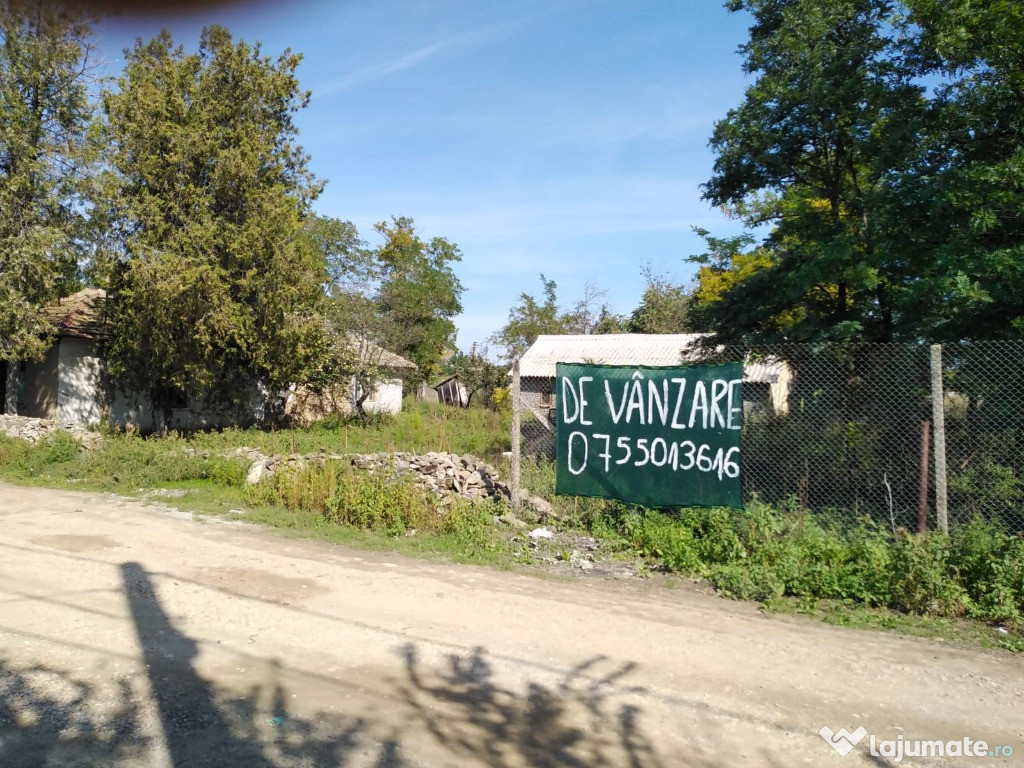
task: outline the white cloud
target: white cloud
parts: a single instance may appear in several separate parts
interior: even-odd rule
[[[327,95],[391,74],[412,68],[436,54],[449,48],[461,41],[462,35],[448,39],[436,42],[405,54],[394,59],[355,71],[317,87],[315,92],[319,95]]]

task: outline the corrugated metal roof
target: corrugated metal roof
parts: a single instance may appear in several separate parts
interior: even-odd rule
[[[692,365],[700,362],[694,354],[698,340],[708,334],[618,334],[596,335],[540,335],[532,346],[520,357],[520,375],[524,377],[554,378],[557,362],[613,365],[658,366]],[[745,365],[744,380],[750,382],[774,383],[785,365],[784,361],[773,358],[761,358],[756,360],[748,360]]]
[[[634,365],[665,366],[678,365],[683,362],[683,352],[695,344],[702,334],[610,334],[606,335],[540,335],[520,359],[520,376],[549,378],[555,376],[555,363],[588,363],[612,365]]]

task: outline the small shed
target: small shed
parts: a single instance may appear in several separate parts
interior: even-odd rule
[[[453,374],[436,383],[433,387],[437,394],[438,402],[457,407],[468,407],[469,401],[469,394],[465,385],[460,379],[458,374]]]

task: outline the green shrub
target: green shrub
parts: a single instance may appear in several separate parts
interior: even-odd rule
[[[701,557],[691,528],[686,525],[681,525],[667,516],[648,510],[637,510],[626,514],[622,521],[622,532],[627,541],[636,549],[646,555],[651,556],[659,560],[672,570],[697,575],[706,575],[705,564]]]
[[[951,560],[955,565],[959,579],[971,601],[966,612],[970,617],[991,622],[1021,622],[1024,614],[1024,538],[1019,534],[1010,536],[996,524],[976,517],[969,523],[954,530],[951,539]]]
[[[58,464],[73,461],[78,455],[81,449],[80,443],[67,432],[56,431],[41,443],[39,459],[45,464]]]
[[[657,511],[607,503],[602,512],[586,519],[591,531],[614,530],[614,535],[637,553],[657,560],[673,571],[706,578],[721,592],[739,598],[769,601],[785,595],[811,603],[827,600],[889,608],[908,613],[970,618],[1017,626],[1024,615],[1024,536],[1007,534],[998,524],[978,520],[955,530],[952,537],[935,532],[922,535],[896,533],[867,517],[846,524],[836,515],[821,520],[792,509],[778,510],[755,500],[745,510],[719,509],[689,509]]]
[[[712,585],[725,595],[739,599],[766,602],[777,599],[784,594],[785,586],[774,569],[756,564],[730,563],[715,566],[710,572],[709,579]]]
[[[968,595],[957,580],[951,557],[952,553],[949,537],[938,533],[912,534],[902,531],[894,538],[891,567],[892,581],[891,607],[904,612],[948,616],[961,615],[967,606]]]
[[[252,506],[279,506],[291,511],[304,511],[319,513],[325,523],[378,531],[394,536],[414,530],[452,537],[461,541],[481,541],[486,528],[492,527],[493,505],[455,500],[446,505],[413,483],[408,474],[372,473],[356,469],[346,462],[328,461],[324,465],[312,464],[299,468],[281,470],[266,481],[244,488],[243,499]]]
[[[863,518],[858,525],[846,534],[847,551],[844,561],[839,567],[837,595],[825,596],[852,600],[877,607],[887,606],[892,602],[891,581],[893,551],[891,530],[868,518]]]

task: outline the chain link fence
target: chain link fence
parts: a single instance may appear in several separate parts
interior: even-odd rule
[[[684,364],[745,360],[742,454],[745,496],[802,514],[810,513],[848,519],[867,515],[887,525],[914,530],[957,525],[977,516],[992,520],[1014,531],[1024,531],[1024,341],[993,341],[930,346],[923,344],[781,345],[682,351],[680,358]],[[520,397],[522,454],[554,458],[554,380],[523,380]]]

